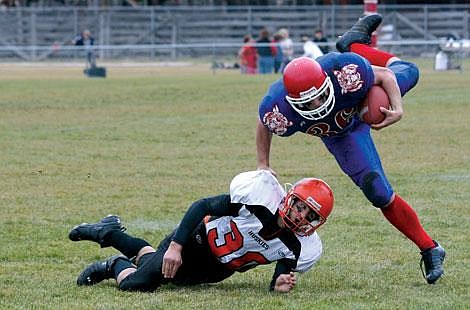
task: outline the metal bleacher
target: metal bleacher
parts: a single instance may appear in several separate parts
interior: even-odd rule
[[[248,33],[256,37],[262,28],[267,27],[271,32],[283,27],[289,29],[294,41],[299,42],[302,35],[311,35],[315,29],[321,29],[331,42],[348,28],[363,12],[363,5],[339,6],[313,6],[197,6],[85,7],[36,7],[9,8],[0,10],[0,58],[20,58],[26,60],[39,60],[52,57],[70,57],[78,52],[71,47],[71,39],[84,29],[89,29],[95,38],[95,45],[100,46],[100,56],[113,58],[118,57],[164,57],[197,56],[209,53],[236,53],[237,48],[241,45],[243,36]],[[390,25],[389,40],[401,41],[412,40],[436,41],[450,33],[454,33],[464,40],[469,38],[469,19],[470,5],[448,5],[379,5],[378,11],[384,15],[384,25]],[[422,53],[422,47],[418,45],[406,50],[415,53]]]

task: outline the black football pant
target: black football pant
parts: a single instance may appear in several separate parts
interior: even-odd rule
[[[182,251],[182,264],[173,279],[164,279],[162,275],[162,269],[163,257],[169,246],[176,231],[176,229],[161,242],[155,252],[147,254],[142,256],[137,267],[137,271],[124,279],[119,286],[120,290],[133,291],[153,291],[161,285],[169,282],[178,285],[192,285],[204,283],[214,283],[219,282],[231,276],[235,271],[229,270],[214,257],[207,243],[205,228],[204,224],[201,222],[192,234]]]

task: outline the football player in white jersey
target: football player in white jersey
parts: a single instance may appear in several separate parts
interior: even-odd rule
[[[169,283],[185,285],[220,282],[235,272],[243,272],[258,265],[277,262],[269,289],[279,292],[289,292],[296,284],[296,276],[294,272],[306,272],[321,258],[322,245],[316,229],[324,223],[332,210],[334,201],[332,189],[324,181],[314,178],[305,178],[294,184],[286,193],[275,177],[267,169],[241,173],[234,178],[230,185],[230,193],[206,198],[194,202],[187,211],[179,226],[154,249],[147,241],[127,235],[118,216],[110,215],[95,224],[82,224],[74,227],[69,234],[71,241],[88,240],[96,242],[103,247],[111,246],[122,252],[105,260],[96,262],[86,267],[77,280],[77,285],[94,285],[106,279],[114,278],[121,290],[132,291],[153,291],[162,284]]]

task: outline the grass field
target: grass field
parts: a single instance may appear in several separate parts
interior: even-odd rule
[[[435,285],[426,285],[418,266],[419,250],[386,222],[379,211],[372,207],[342,172],[317,138],[299,134],[289,139],[273,138],[272,164],[282,182],[291,182],[308,175],[324,178],[335,191],[336,205],[328,223],[319,230],[324,246],[324,256],[313,269],[300,277],[297,288],[289,295],[271,294],[267,288],[275,265],[259,267],[215,285],[186,288],[167,286],[152,294],[119,292],[110,280],[91,289],[75,286],[76,275],[88,264],[114,253],[110,248],[102,249],[90,242],[72,243],[67,238],[68,231],[77,223],[95,221],[110,213],[119,214],[130,233],[156,243],[175,226],[193,200],[227,191],[231,178],[239,172],[254,169],[256,165],[254,136],[258,102],[275,76],[240,76],[236,71],[217,71],[215,75],[204,65],[188,67],[109,67],[107,79],[85,79],[79,67],[0,65],[0,195],[0,308],[79,309],[235,309],[470,309],[470,208],[470,63],[466,63],[464,72],[433,72],[431,61],[420,61],[421,79],[418,87],[405,97],[405,117],[398,124],[373,134],[390,180],[398,192],[414,206],[424,226],[447,249],[446,276]]]

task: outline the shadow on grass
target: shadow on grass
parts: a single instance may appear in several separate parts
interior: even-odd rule
[[[238,283],[227,281],[223,282],[193,285],[185,285],[165,284],[161,286],[155,291],[148,293],[165,292],[189,291],[194,292],[205,292],[209,290],[214,291],[221,293],[227,292],[228,293],[232,293],[238,290],[241,291],[245,291],[248,289],[259,290],[260,292],[267,291],[269,287],[269,283],[261,283],[249,281],[242,283]],[[98,288],[107,288],[105,289],[113,288],[118,289],[117,285],[113,279],[108,281],[104,281],[93,287]],[[136,292],[129,291],[127,293],[134,293]],[[78,286],[77,289],[81,289]]]

